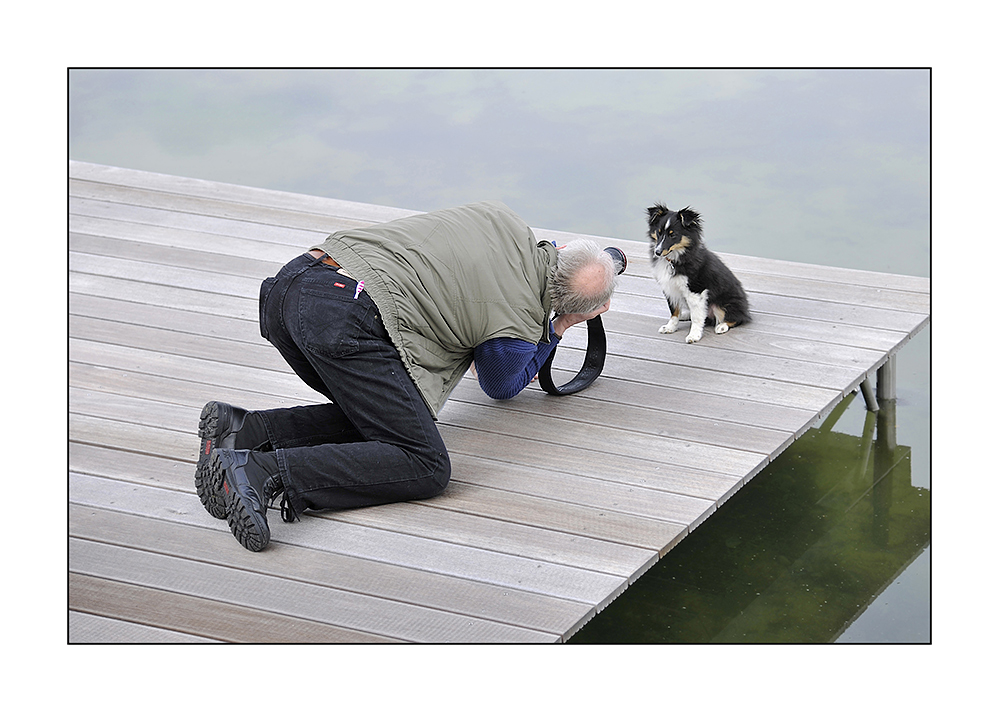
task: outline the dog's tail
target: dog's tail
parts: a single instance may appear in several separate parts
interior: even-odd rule
[[[748,301],[744,299],[736,299],[725,306],[725,321],[735,326],[748,323],[752,321],[752,317],[750,313]]]

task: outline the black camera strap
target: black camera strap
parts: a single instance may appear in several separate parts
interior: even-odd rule
[[[557,348],[553,349],[548,358],[539,371],[538,379],[543,390],[552,395],[561,396],[577,393],[592,384],[600,374],[604,365],[607,346],[605,333],[600,316],[598,315],[587,321],[587,347],[583,364],[579,372],[567,383],[560,387],[556,386],[552,380],[551,369]]]
[[[576,375],[567,383],[560,387],[555,385],[551,377],[551,367],[558,348],[553,349],[548,358],[539,371],[538,379],[544,391],[552,395],[561,396],[577,393],[592,384],[601,373],[605,361],[607,346],[605,333],[600,316],[597,315],[587,321],[587,347],[582,367]],[[615,265],[616,275],[624,274],[628,262],[626,254],[620,248],[608,247],[603,251],[610,255]]]

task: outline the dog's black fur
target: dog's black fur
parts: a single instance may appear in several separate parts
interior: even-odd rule
[[[660,333],[671,333],[677,330],[683,306],[690,311],[691,329],[686,340],[690,344],[701,339],[704,323],[714,323],[716,333],[723,333],[730,328],[751,321],[747,296],[740,282],[723,262],[703,244],[700,215],[689,207],[673,212],[661,203],[648,208],[648,233],[654,274],[670,306],[671,321],[660,329]]]

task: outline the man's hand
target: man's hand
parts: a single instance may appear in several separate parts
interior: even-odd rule
[[[609,310],[610,300],[593,312],[586,314],[571,314],[559,315],[553,323],[553,329],[555,334],[561,339],[565,331],[572,326],[589,320],[596,316]]]

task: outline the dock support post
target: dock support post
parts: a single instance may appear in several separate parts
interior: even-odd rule
[[[896,399],[896,354],[892,354],[882,366],[877,370],[877,399],[883,401]]]
[[[892,353],[883,365],[878,368],[876,375],[876,393],[872,387],[869,376],[862,381],[860,385],[868,412],[879,412],[879,402],[896,400],[896,357]]]
[[[869,412],[877,412],[879,409],[878,402],[873,388],[870,381],[870,377],[866,377],[860,384],[860,388],[864,397],[865,403]]]

